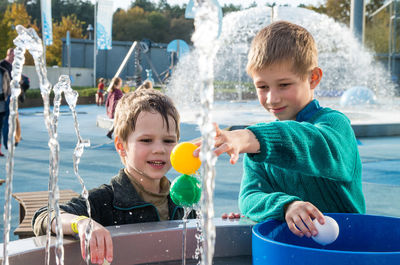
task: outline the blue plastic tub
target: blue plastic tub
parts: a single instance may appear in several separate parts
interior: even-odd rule
[[[258,224],[253,227],[252,244],[253,265],[265,264],[272,265],[339,265],[345,264],[360,265],[368,265],[372,264],[385,265],[400,265],[400,218],[369,215],[353,214],[325,214],[336,220],[339,226],[340,231],[337,240],[331,244],[323,246],[306,237],[300,238],[295,235],[288,229],[287,224],[274,220],[269,220]]]

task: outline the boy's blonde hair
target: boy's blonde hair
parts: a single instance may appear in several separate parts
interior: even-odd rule
[[[155,113],[159,113],[163,118],[163,119],[169,131],[170,126],[174,126],[179,140],[180,132],[180,116],[171,99],[155,89],[140,89],[126,94],[118,101],[115,113],[114,122],[114,130],[115,136],[119,137],[124,142],[126,142],[131,132],[135,130],[135,126],[139,115],[143,111]],[[172,117],[175,123],[174,125],[169,124],[168,116]]]
[[[285,21],[278,21],[271,24],[259,31],[253,40],[251,46],[248,56],[247,73],[251,76],[256,71],[260,71],[273,64],[288,61],[293,63],[292,67],[292,71],[301,77],[304,78],[313,68],[318,66],[318,54],[315,42],[311,34],[304,28],[298,25]]]

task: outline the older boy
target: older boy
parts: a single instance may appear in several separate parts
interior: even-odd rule
[[[91,263],[102,264],[105,258],[110,263],[113,258],[113,250],[112,239],[109,232],[104,226],[117,225],[165,220],[183,219],[183,209],[174,204],[169,195],[170,183],[165,175],[171,167],[170,154],[173,148],[177,144],[179,137],[179,115],[171,100],[161,93],[153,89],[136,91],[123,96],[117,105],[114,122],[116,139],[115,140],[115,147],[125,167],[119,171],[119,174],[111,179],[111,183],[102,185],[98,188],[89,191],[89,199],[94,226],[90,244]],[[89,222],[86,204],[83,197],[73,199],[65,205],[59,207],[65,212],[61,214],[62,224],[64,234],[80,234],[82,257],[85,257],[84,237],[86,228]],[[47,208],[41,208],[35,215],[32,221],[36,235],[45,234],[47,226]],[[55,231],[55,222],[52,222],[52,231]],[[193,212],[190,217],[193,218]]]
[[[244,130],[230,131],[222,131],[217,126],[216,135],[215,153],[219,155],[225,152],[231,156],[231,163],[236,163],[239,153],[247,153],[244,158],[244,173],[239,194],[239,206],[243,214],[257,222],[272,218],[286,221],[289,228],[296,235],[309,237],[318,233],[312,221],[315,217],[323,225],[324,219],[322,212],[334,212],[365,213],[365,205],[361,182],[361,163],[355,137],[348,118],[340,112],[327,108],[320,107],[318,101],[314,99],[314,90],[321,80],[322,71],[318,66],[316,45],[312,36],[307,30],[297,25],[283,21],[278,21],[264,28],[255,36],[249,53],[247,69],[248,73],[253,79],[260,104],[276,117],[278,121],[253,125]]]

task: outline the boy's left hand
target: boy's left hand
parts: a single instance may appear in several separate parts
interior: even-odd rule
[[[93,220],[92,235],[89,243],[90,251],[91,263],[100,265],[104,263],[104,259],[111,263],[113,259],[113,247],[112,238],[110,232],[104,227],[100,224]],[[86,255],[85,240],[85,234],[86,228],[90,220],[91,219],[84,219],[78,223],[78,227],[80,240],[82,258],[85,260]]]
[[[295,201],[290,203],[286,206],[285,219],[290,230],[296,235],[300,237],[307,236],[308,238],[312,236],[317,236],[318,232],[312,220],[316,217],[320,224],[324,224],[325,222],[323,214],[312,204],[309,202],[299,201]]]

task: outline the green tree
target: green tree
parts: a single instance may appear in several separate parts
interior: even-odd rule
[[[377,53],[387,53],[388,51],[389,26],[390,21],[389,19],[390,15],[385,9],[379,13],[372,19],[369,19],[366,23],[364,35],[365,39],[365,45]]]
[[[178,6],[171,6],[164,2],[165,3],[160,2],[158,7],[162,6],[165,9],[159,9],[149,12],[144,10],[142,7],[136,6],[127,10],[119,10],[114,14],[113,21],[113,39],[127,41],[141,40],[145,38],[149,39],[155,42],[160,42],[167,43],[174,39],[180,38],[190,43],[190,37],[193,30],[193,20],[184,18],[184,10]]]
[[[377,53],[388,53],[389,37],[390,22],[389,5],[387,8],[383,9],[379,12],[373,16],[368,15],[366,21],[365,32],[364,30],[365,38],[365,45]],[[378,10],[384,3],[384,0],[375,0],[370,2],[370,3],[366,8],[368,14],[371,14]]]
[[[224,15],[231,12],[234,12],[242,10],[242,6],[241,5],[237,5],[229,4],[230,5],[225,4],[222,8],[223,13]]]
[[[85,25],[94,24],[94,5],[88,0],[52,0],[52,16],[53,22],[58,22],[62,21],[62,17],[66,17],[74,14],[80,21],[85,22]],[[37,21],[37,25],[41,23],[40,0],[19,0],[26,5],[28,12],[34,21]]]
[[[152,2],[148,0],[136,0],[133,2],[131,2],[131,8],[138,7],[142,8],[144,11],[151,12],[156,10],[156,5]]]
[[[309,5],[304,7],[308,8],[317,12],[326,14],[334,19],[339,22],[349,25],[350,21],[350,16],[351,0],[326,0],[325,4],[320,5],[316,7]],[[365,14],[367,17],[378,8],[384,4],[385,0],[370,0],[366,5],[366,10]]]
[[[151,30],[151,26],[150,22],[146,19],[146,15],[143,9],[136,6],[126,11],[124,10],[119,10],[118,13],[114,14],[113,19],[113,39],[124,41],[129,41],[140,40],[145,37],[147,37]]]
[[[166,44],[175,39],[181,39],[188,43],[191,43],[191,37],[194,30],[194,27],[193,20],[189,20],[184,18],[173,18],[170,23],[170,27],[168,37],[169,38],[165,40]]]
[[[28,14],[23,4],[12,3],[14,4],[8,5],[6,10],[0,23],[0,50],[1,58],[5,57],[7,49],[14,46],[13,41],[18,35],[14,28],[18,25],[21,25],[27,28],[33,28],[38,32],[37,26],[31,22],[31,18]],[[26,55],[26,64],[33,64],[33,60],[31,56]]]

